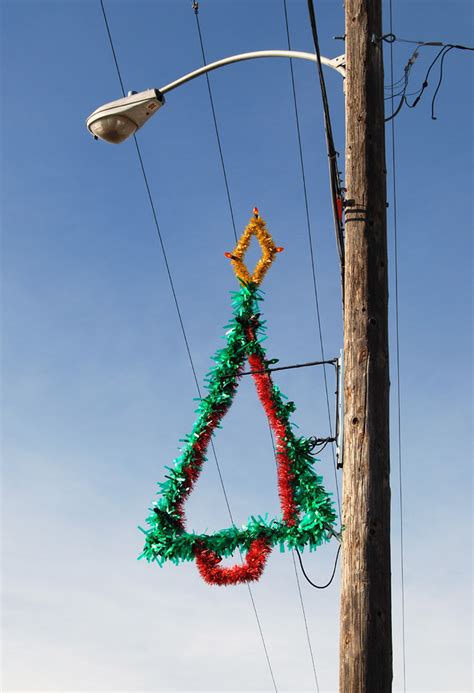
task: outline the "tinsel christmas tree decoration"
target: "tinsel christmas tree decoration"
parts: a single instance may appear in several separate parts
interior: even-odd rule
[[[260,305],[263,299],[259,286],[275,257],[284,248],[276,247],[257,208],[232,253],[227,253],[240,284],[240,290],[232,294],[233,317],[227,327],[226,346],[214,355],[215,364],[207,376],[208,395],[200,400],[196,420],[190,434],[185,437],[182,451],[160,486],[159,499],[153,503],[147,523],[145,546],[140,558],[163,565],[165,561],[179,562],[194,560],[203,579],[210,584],[227,585],[259,580],[269,554],[277,544],[281,550],[308,547],[312,550],[336,534],[334,527],[336,520],[331,494],[324,489],[321,478],[313,469],[312,443],[306,437],[294,435],[289,417],[295,410],[295,405],[284,396],[273,382],[269,368],[274,361],[268,360],[262,344],[265,328],[261,318]],[[260,399],[275,439],[275,444],[281,516],[270,520],[264,515],[251,516],[245,525],[238,527],[234,525],[211,534],[198,534],[186,529],[185,504],[200,474],[212,436],[232,404],[247,361]],[[244,263],[244,256],[254,235],[262,248],[262,255],[251,275]],[[242,563],[229,568],[220,565],[223,558],[232,555],[236,550],[246,555]]]

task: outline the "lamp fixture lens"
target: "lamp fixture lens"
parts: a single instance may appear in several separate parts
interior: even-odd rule
[[[90,130],[94,136],[110,143],[121,143],[136,132],[137,126],[134,122],[124,115],[107,115],[99,118],[89,125]]]

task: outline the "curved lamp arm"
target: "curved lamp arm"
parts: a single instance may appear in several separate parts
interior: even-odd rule
[[[291,58],[307,60],[318,63],[317,55],[311,53],[287,50],[264,50],[231,56],[209,64],[183,76],[160,89],[151,89],[141,92],[129,92],[128,96],[103,105],[94,111],[88,118],[86,122],[87,127],[95,139],[99,138],[112,143],[120,143],[136,132],[165,103],[164,94],[204,74],[226,65],[247,60],[262,58]],[[321,64],[332,68],[345,78],[345,55],[331,59],[320,56]]]
[[[298,51],[286,50],[266,50],[234,55],[206,65],[190,73],[161,88],[159,91],[164,94],[197,77],[208,72],[212,71],[225,65],[252,59],[276,57],[283,58],[293,58],[307,60],[317,63],[317,56],[311,53]],[[321,64],[333,68],[345,78],[345,56],[343,55],[333,59],[328,59],[321,55]]]

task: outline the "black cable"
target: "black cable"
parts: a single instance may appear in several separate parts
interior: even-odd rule
[[[312,449],[312,454],[315,455],[321,454],[330,442],[333,442],[329,440],[328,440],[324,442],[324,444],[317,450]]]
[[[334,220],[337,244],[341,270],[342,294],[342,299],[344,303],[344,232],[342,222],[339,217],[338,200],[342,201],[343,198],[337,163],[337,153],[334,144],[330,115],[324,76],[322,68],[316,20],[313,3],[313,0],[307,0],[308,8],[313,39],[317,60],[317,64],[323,107],[326,138],[327,150],[330,174],[330,182]]]
[[[408,103],[408,101],[404,101],[409,108],[415,108],[419,102],[425,90],[429,86],[428,80],[429,74],[430,76],[431,71],[438,60],[446,50],[446,47],[442,47],[433,60],[430,65],[428,69],[419,94],[412,104]]]
[[[404,69],[404,74],[403,78],[404,84],[403,89],[396,95],[401,97],[398,106],[394,109],[394,100],[395,96],[393,92],[393,85],[390,98],[392,102],[392,114],[384,119],[385,123],[391,121],[398,115],[406,101],[406,93],[408,86],[410,73],[414,63],[418,56],[418,49],[415,50],[410,57]],[[391,50],[393,50],[393,42],[390,43]]]
[[[141,153],[138,141],[134,134],[135,145],[151,208],[154,221],[158,236],[173,297],[191,368],[195,382],[199,397],[201,399],[201,392],[184,325],[167,256],[161,232],[158,221],[155,207]],[[266,657],[268,664],[275,691],[277,693],[277,689],[260,621],[251,588],[247,585]],[[106,13],[103,0],[99,0],[101,7],[114,60],[118,76],[121,86],[123,94],[125,94],[122,78]],[[232,514],[219,463],[213,442],[211,439],[211,446],[226,504],[229,514],[232,526],[236,527]],[[238,550],[242,561],[243,559],[240,550]]]
[[[209,97],[214,125],[222,169],[225,184],[234,237],[237,244],[238,239],[234,215],[233,207],[230,194],[226,169],[224,160],[219,131],[212,93],[209,76],[207,72],[205,75],[207,83]],[[196,20],[196,24],[199,38],[203,62],[205,66],[207,63],[204,48],[199,18],[199,7],[198,2],[193,2],[193,8]]]
[[[474,48],[458,44],[446,44],[439,42],[422,42],[403,40],[405,43],[414,43],[420,47],[440,46],[440,49],[429,66],[421,87],[417,90],[409,94],[406,93],[408,85],[410,71],[417,54],[418,49],[413,53],[405,68],[404,81],[404,87],[397,95],[393,94],[393,87],[400,84],[400,81],[391,84],[392,94],[385,100],[392,99],[392,104],[395,96],[401,96],[398,106],[396,108],[392,107],[392,113],[389,117],[385,118],[385,123],[393,120],[398,114],[404,105],[410,108],[415,108],[421,99],[424,92],[429,85],[428,79],[433,68],[440,59],[440,72],[437,86],[432,99],[431,110],[431,119],[436,120],[434,113],[436,99],[440,89],[443,78],[444,61],[447,54],[454,49],[474,51]],[[392,50],[393,42],[396,40],[403,41],[390,34],[381,37],[381,39],[387,41],[389,36],[395,37],[389,41]],[[415,100],[410,104],[407,97],[416,95]]]
[[[387,96],[384,97],[384,101],[391,101],[392,99],[397,97],[401,95],[407,95],[406,92],[406,88],[405,86],[402,90],[396,93],[391,93]]]
[[[402,77],[392,84],[384,85],[384,90],[387,91],[391,91],[392,89],[393,88],[398,86],[404,81],[404,77]]]
[[[304,568],[301,556],[299,550],[295,547],[295,551],[298,557],[302,573],[307,581],[315,588],[320,590],[325,589],[330,586],[335,576],[336,569],[339,556],[342,544],[339,544],[332,573],[330,579],[326,584],[322,585],[318,585],[313,582],[308,576]]]
[[[331,360],[327,360],[307,362],[296,364],[288,366],[280,366],[272,368],[271,367],[264,370],[255,370],[240,372],[240,376],[257,374],[274,372],[279,371],[309,367],[320,365],[331,365],[336,366],[338,359],[333,359]]]
[[[322,331],[317,282],[308,202],[306,181],[297,103],[292,61],[290,60],[291,77],[294,103],[301,170],[302,174],[309,245],[318,330],[322,360],[325,361],[325,354]],[[334,162],[336,166],[336,179],[331,175],[331,189],[334,207],[335,197],[343,192],[338,192],[335,181],[338,177],[336,155],[333,139],[324,80],[320,60],[319,44],[317,33],[313,34],[318,60],[322,97],[324,105],[326,137],[331,171]],[[326,368],[324,364],[323,371],[330,434],[332,438],[332,419],[329,398],[329,392]],[[331,446],[339,516],[341,519],[341,507],[334,445]],[[344,272],[344,262],[342,229],[337,221],[336,235],[339,239],[338,246],[340,250],[340,257],[342,277]],[[285,18],[288,47],[291,51],[291,45],[286,7],[286,0],[284,0]],[[311,0],[307,1],[310,8],[310,16],[315,27],[314,9]],[[337,202],[336,205],[336,216],[337,220]]]
[[[434,121],[437,119],[434,114],[435,103],[437,95],[441,86],[443,78],[443,71],[444,61],[448,53],[453,50],[454,46],[448,48],[443,54],[441,58],[440,65],[440,71],[439,80],[436,89],[432,98],[431,113],[431,117]]]
[[[123,96],[125,97],[125,91],[120,69],[119,66],[114,46],[111,34],[107,17],[104,5],[102,0],[100,0],[100,3],[108,37],[114,60],[117,73],[121,87]]]

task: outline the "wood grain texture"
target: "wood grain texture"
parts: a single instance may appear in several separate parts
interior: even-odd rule
[[[344,341],[345,383],[343,498],[343,550],[341,590],[340,691],[344,693],[384,693],[391,690],[392,678],[390,535],[388,308],[385,139],[384,126],[383,56],[381,43],[371,37],[381,37],[381,0],[346,0],[346,176],[347,196],[350,206],[346,208]]]

